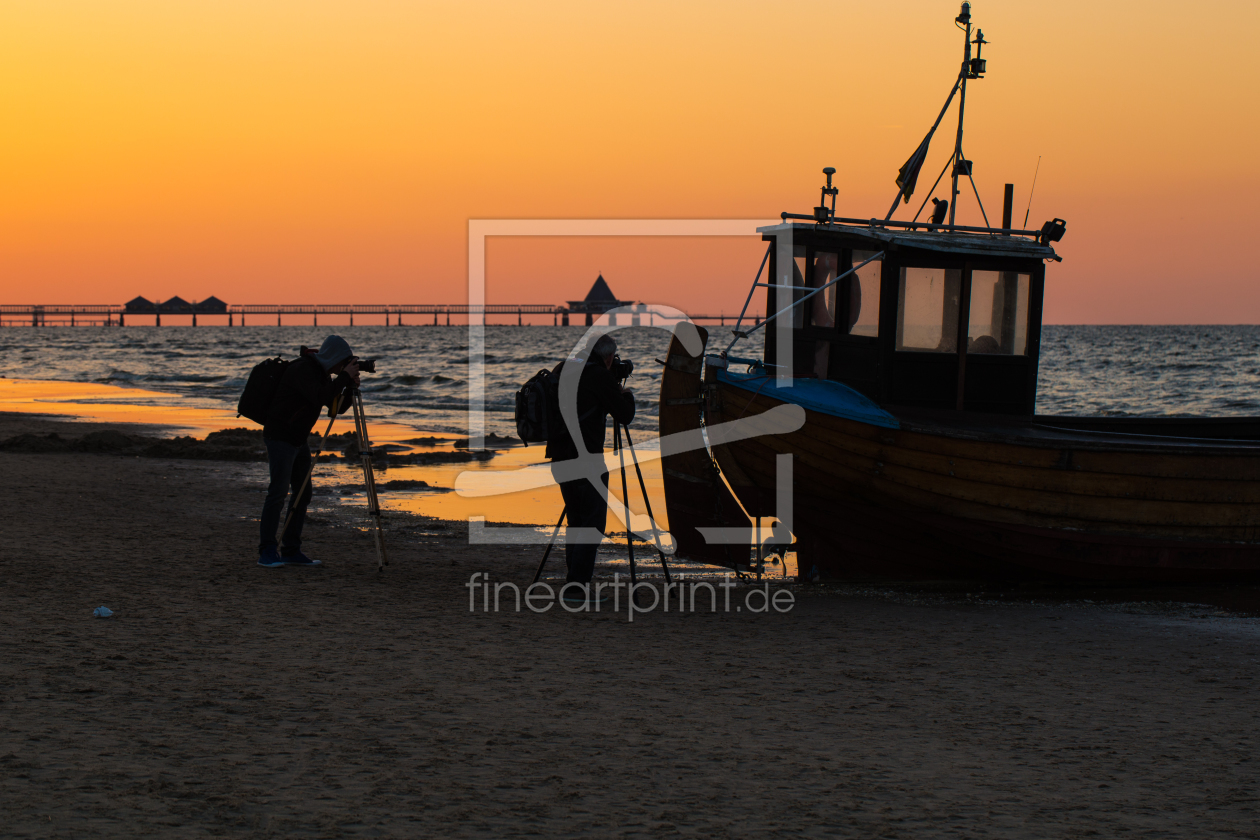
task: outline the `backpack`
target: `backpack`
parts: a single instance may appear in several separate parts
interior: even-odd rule
[[[262,361],[251,370],[244,390],[238,402],[237,417],[242,416],[261,425],[265,425],[266,416],[281,379],[291,362],[279,357]]]
[[[559,399],[560,373],[565,363],[561,363],[551,370],[543,369],[526,382],[516,394],[515,409],[515,418],[518,437],[526,444],[533,442],[551,442],[553,438],[565,436],[564,424],[560,414]],[[580,423],[597,412],[600,407],[594,406],[578,418]]]
[[[554,370],[542,369],[525,383],[515,394],[515,418],[517,433],[523,443],[549,441],[553,431],[559,424],[559,366]]]

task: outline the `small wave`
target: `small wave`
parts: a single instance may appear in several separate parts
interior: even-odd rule
[[[129,371],[121,370],[114,370],[94,381],[105,383],[118,381],[121,382],[135,382],[142,378],[143,374],[136,374]]]
[[[147,374],[140,377],[140,381],[178,384],[182,383],[195,384],[208,384],[223,381],[227,379],[225,375],[191,374],[168,375],[164,374]]]

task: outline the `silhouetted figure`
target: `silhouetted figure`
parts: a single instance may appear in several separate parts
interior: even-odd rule
[[[546,456],[554,463],[568,461],[581,457],[592,458],[598,463],[599,478],[607,488],[608,474],[602,463],[608,416],[612,416],[616,423],[627,425],[634,419],[635,409],[633,393],[619,383],[611,370],[618,346],[611,336],[603,335],[596,340],[586,353],[586,359],[570,359],[556,369],[572,364],[582,366],[576,397],[576,411],[581,441],[575,441],[563,423],[547,443]],[[580,529],[593,529],[601,533],[605,532],[607,512],[606,489],[602,491],[590,480],[585,477],[559,483],[567,514],[568,529],[566,536],[567,583],[590,584],[600,540],[585,541],[578,536]],[[585,588],[563,589],[563,600],[572,603],[586,603],[589,596],[578,591]]]
[[[949,204],[949,200],[939,200],[933,197],[934,209],[931,214],[930,222],[935,225],[939,225],[943,223],[948,212]]]
[[[967,353],[972,354],[997,354],[1001,353],[1001,348],[997,340],[992,335],[982,335],[969,340]]]
[[[320,565],[301,552],[301,537],[306,509],[311,497],[311,485],[306,480],[312,461],[308,438],[323,409],[331,409],[339,395],[338,414],[351,407],[349,392],[360,384],[357,362],[348,343],[339,336],[330,335],[317,352],[307,351],[286,368],[267,413],[263,434],[269,465],[269,484],[260,524],[259,565],[269,567],[288,565],[309,566]],[[276,532],[281,522],[286,496],[290,496],[291,517],[278,545]]]

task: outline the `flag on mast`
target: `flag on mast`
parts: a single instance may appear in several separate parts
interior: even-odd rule
[[[965,76],[967,68],[964,64],[963,71],[956,80],[945,104],[932,127],[918,147],[899,171],[896,181],[899,191],[885,218],[890,219],[901,201],[908,203],[914,191],[921,166],[925,160],[931,139],[949,107]]]
[[[930,142],[935,130],[935,125],[915,151],[901,168],[895,182],[900,189],[904,203],[908,203],[915,189],[920,169],[926,157]]]

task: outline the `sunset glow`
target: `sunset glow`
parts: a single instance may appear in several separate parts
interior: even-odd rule
[[[937,115],[961,55],[955,0],[872,3],[647,2],[631,4],[287,0],[202,2],[45,0],[8,4],[1,33],[0,273],[5,303],[121,303],[137,295],[250,303],[446,303],[464,300],[469,218],[765,218],[816,204],[823,166],[836,166],[841,215],[882,216],[896,191],[894,176]],[[1256,200],[1260,83],[1255,56],[1260,6],[1243,0],[1020,3],[978,0],[972,11],[987,40],[988,76],[969,87],[965,144],[991,221],[1000,217],[1003,182],[1016,184],[1016,224],[1022,222],[1037,159],[1042,160],[1028,224],[1065,217],[1064,263],[1048,268],[1047,323],[1260,323],[1260,290],[1245,252],[1260,221]],[[738,312],[763,247],[753,235],[746,241],[505,240],[488,246],[488,301],[556,304],[581,296],[601,271],[619,296],[665,303],[693,312]],[[951,149],[953,117],[945,118],[904,219],[912,215]],[[982,223],[974,198],[963,195],[959,223]]]

